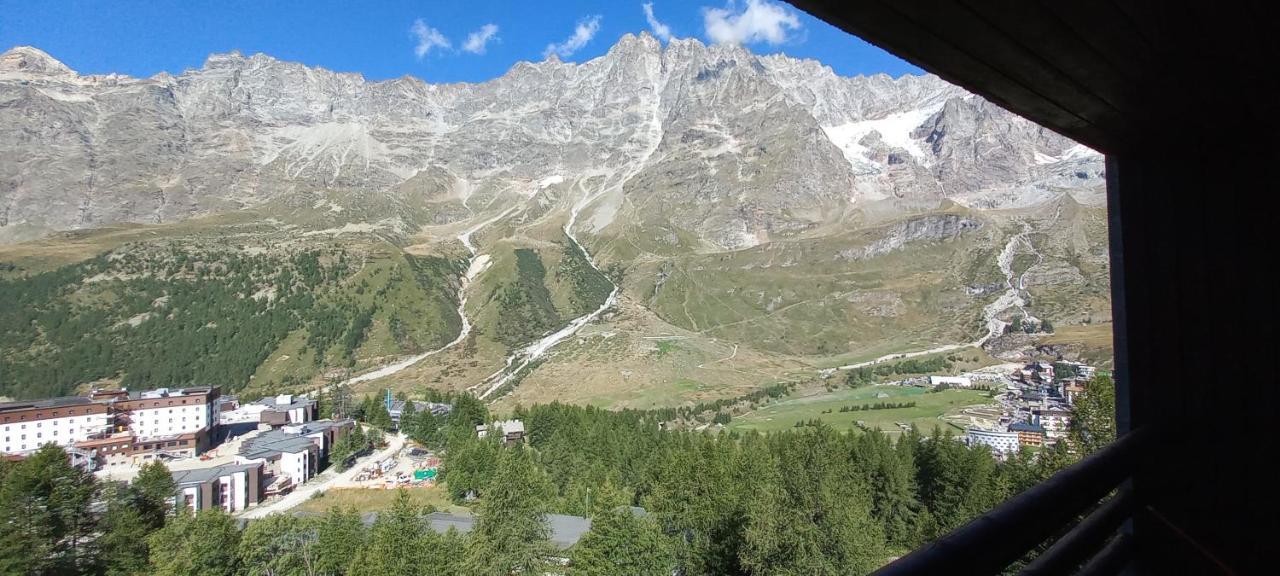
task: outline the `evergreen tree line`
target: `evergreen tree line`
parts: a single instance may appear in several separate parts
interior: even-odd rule
[[[852,369],[846,372],[845,382],[848,387],[857,387],[877,383],[884,377],[896,375],[911,374],[920,374],[947,371],[955,365],[950,358],[942,356],[933,356],[925,358],[914,358],[892,363],[879,364]]]
[[[605,492],[629,505],[642,506],[657,525],[664,550],[671,551],[671,568],[690,574],[854,574],[870,572],[890,558],[934,539],[1044,479],[1077,458],[1064,442],[1035,454],[1023,451],[1002,463],[985,447],[968,448],[949,432],[910,430],[895,441],[876,430],[843,434],[816,420],[803,428],[767,434],[710,433],[661,430],[660,419],[651,413],[550,404],[516,409],[511,417],[524,420],[532,462],[551,483],[550,490],[543,496],[551,512],[585,515],[598,513],[593,503]],[[483,504],[490,496],[501,460],[512,450],[495,438],[480,439],[459,429],[447,437],[442,476],[452,498],[461,503],[475,497]]]
[[[520,248],[513,251],[516,258],[516,278],[501,288],[494,296],[498,303],[497,323],[494,336],[498,341],[514,349],[539,337],[560,325],[561,317],[552,300],[551,295],[545,284],[546,270],[537,252],[527,248]]]
[[[69,465],[64,450],[49,444],[22,462],[0,462],[0,574],[44,576],[95,575],[122,576],[384,576],[471,575],[508,576],[513,573],[542,574],[559,566],[557,559],[570,559],[569,575],[622,574],[649,576],[668,576],[675,560],[655,521],[622,508],[620,495],[602,492],[594,505],[592,531],[569,552],[555,549],[545,517],[552,488],[549,478],[535,463],[531,453],[519,447],[502,451],[485,497],[476,507],[476,525],[470,534],[434,531],[422,518],[432,508],[416,506],[402,489],[391,507],[367,527],[356,510],[333,508],[323,515],[307,517],[276,513],[243,526],[220,509],[201,510],[171,509],[176,488],[163,463],[147,464],[132,484],[100,483],[91,475]]]
[[[840,407],[838,411],[842,413],[857,411],[880,410],[908,408],[913,408],[918,404],[914,401],[908,401],[904,402],[877,402],[873,404],[866,404],[848,405]],[[823,413],[831,413],[830,408]]]
[[[153,537],[165,528],[171,499],[176,490],[169,472],[161,462],[144,465],[131,485],[98,482],[93,475],[71,465],[63,448],[48,444],[19,462],[0,461],[0,575],[63,575],[86,574],[120,576],[150,573],[151,551],[158,545]]]

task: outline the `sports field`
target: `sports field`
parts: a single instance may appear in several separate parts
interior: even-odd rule
[[[738,430],[774,431],[793,428],[797,422],[817,419],[839,430],[856,429],[854,422],[861,421],[867,426],[877,428],[893,435],[900,433],[899,423],[909,425],[914,424],[927,434],[935,425],[958,431],[962,427],[947,423],[943,416],[957,416],[964,407],[990,403],[991,399],[985,391],[951,389],[938,392],[928,392],[925,388],[894,386],[874,386],[865,388],[843,389],[818,395],[788,398],[733,419],[728,427]],[[873,404],[879,402],[892,403],[915,402],[915,407],[841,412],[840,407]]]

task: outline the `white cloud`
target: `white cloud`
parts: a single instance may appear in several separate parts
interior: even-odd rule
[[[801,24],[796,14],[783,6],[764,0],[746,0],[746,9],[740,12],[732,1],[724,8],[703,8],[706,35],[712,42],[720,43],[743,44],[761,42],[777,45],[787,41],[789,32],[799,30]]]
[[[596,34],[599,30],[602,17],[598,14],[579,21],[573,34],[563,42],[549,44],[542,55],[546,58],[554,54],[562,58],[570,56],[579,49],[586,45]]]
[[[451,47],[450,41],[437,29],[427,26],[423,20],[420,18],[415,20],[410,30],[411,35],[416,38],[417,42],[414,51],[417,58],[422,60],[433,48],[442,48],[447,49]]]
[[[655,17],[652,2],[641,4],[651,30],[654,36],[664,41],[669,41],[672,37],[671,29],[668,25],[661,22]]]
[[[499,40],[496,36],[499,28],[496,24],[490,23],[484,25],[477,30],[469,34],[461,49],[466,52],[477,54],[484,54],[487,46],[490,40]]]

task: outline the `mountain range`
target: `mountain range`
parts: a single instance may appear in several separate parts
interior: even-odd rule
[[[245,362],[257,362],[227,386],[266,392],[404,363],[369,385],[427,383],[520,401],[558,398],[615,406],[650,406],[720,396],[854,360],[954,344],[1012,358],[1027,346],[1075,345],[1069,337],[1006,335],[1008,324],[1051,322],[1059,334],[1085,334],[1109,319],[1104,172],[1101,155],[931,75],[841,77],[816,61],[753,54],[740,46],[657,40],[644,33],[622,37],[604,56],[582,63],[520,62],[502,77],[478,84],[430,84],[410,76],[381,82],[259,55],[214,54],[198,69],[146,78],[79,74],[36,48],[18,47],[0,55],[0,260],[5,280],[15,287],[54,270],[81,269],[32,309],[94,310],[112,320],[96,330],[106,346],[129,347],[140,324],[173,320],[168,301],[131,304],[139,278],[168,282],[226,278],[228,254],[278,259],[277,269],[305,270],[297,255],[316,251],[320,267],[348,274],[311,284],[316,302],[331,304],[352,345],[312,338],[323,331],[320,316],[302,311]],[[10,366],[36,365],[77,342],[57,342],[37,329],[0,352]],[[299,280],[293,275],[250,274],[237,289],[267,310]],[[130,377],[128,362],[59,380],[59,388]]]

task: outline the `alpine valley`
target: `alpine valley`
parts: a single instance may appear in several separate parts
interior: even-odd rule
[[[220,54],[175,77],[81,76],[39,49],[19,47],[0,55],[0,394],[25,399],[66,394],[100,383],[153,387],[202,382],[247,395],[307,390],[347,379],[358,389],[436,387],[512,404],[556,400],[610,407],[656,407],[740,396],[774,383],[886,357],[928,351],[1018,361],[1039,350],[1106,365],[1111,355],[1105,187],[1102,156],[933,76],[840,77],[818,62],[687,40],[660,41],[643,34],[624,36],[605,56],[582,63],[518,63],[504,76],[484,83],[436,85],[409,77],[379,82],[259,55]]]

